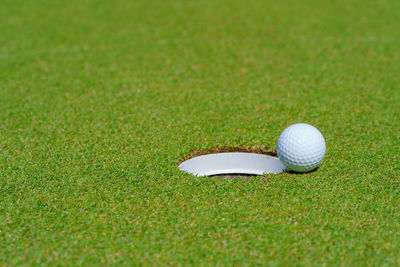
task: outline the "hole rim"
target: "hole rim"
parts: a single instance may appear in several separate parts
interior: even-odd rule
[[[182,162],[178,166],[179,170],[198,176],[214,177],[220,175],[238,175],[257,176],[261,176],[268,173],[273,174],[277,174],[283,172],[287,172],[288,170],[280,161],[278,157],[262,153],[247,152],[240,151],[212,153],[206,154],[202,153],[198,156],[192,157]],[[269,149],[269,153],[272,153]]]
[[[272,148],[270,148],[264,145],[246,146],[239,145],[241,146],[233,147],[213,147],[208,149],[202,150],[193,150],[188,153],[188,155],[182,158],[178,161],[178,165],[179,165],[185,161],[186,161],[193,158],[205,155],[221,153],[233,152],[231,153],[237,152],[250,153],[266,155],[278,158],[277,150]]]

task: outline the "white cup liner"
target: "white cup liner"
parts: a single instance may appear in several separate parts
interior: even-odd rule
[[[277,174],[288,170],[280,161],[277,157],[270,156],[262,154],[239,152],[224,152],[222,153],[208,154],[189,159],[183,162],[178,166],[180,170],[194,175],[201,176],[225,175],[232,174],[255,175],[261,175],[268,173]]]

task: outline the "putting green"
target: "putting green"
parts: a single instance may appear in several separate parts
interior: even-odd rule
[[[400,141],[400,75],[400,2],[395,0],[337,1],[320,0],[246,1],[233,0],[209,1],[130,1],[126,0],[98,1],[2,0],[0,7],[0,265],[258,265],[400,265]],[[179,171],[177,164],[194,151],[259,146],[273,152],[279,135],[287,126],[301,122],[313,125],[324,135],[327,147],[325,159],[317,171],[301,175],[287,173],[240,179],[202,178]]]

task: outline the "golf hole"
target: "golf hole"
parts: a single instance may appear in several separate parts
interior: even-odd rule
[[[268,173],[276,174],[287,170],[277,157],[275,152],[265,148],[257,146],[259,147],[228,149],[215,149],[193,153],[186,159],[181,162],[178,167],[182,171],[198,176],[217,176],[227,178],[245,177],[262,175]]]

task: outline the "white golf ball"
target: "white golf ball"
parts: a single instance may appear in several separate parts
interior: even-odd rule
[[[283,131],[280,136],[277,143],[277,153],[280,160],[286,167],[293,171],[300,172],[306,172],[315,169],[322,161],[324,157],[326,148],[325,141],[321,133],[314,127],[310,125],[301,123],[290,126]]]

